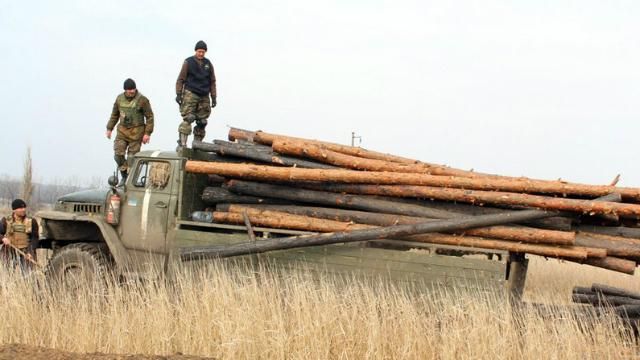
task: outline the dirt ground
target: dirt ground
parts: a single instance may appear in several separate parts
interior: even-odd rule
[[[112,359],[143,360],[195,360],[212,359],[214,358],[184,355],[179,354],[167,356],[133,355],[105,354],[100,353],[84,354],[73,353],[51,349],[37,347],[17,344],[8,344],[0,346],[0,360],[19,360],[23,359],[44,360],[108,360]]]

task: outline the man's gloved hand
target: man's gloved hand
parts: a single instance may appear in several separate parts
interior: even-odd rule
[[[211,107],[214,108],[216,107],[217,103],[216,97],[212,97],[212,102]]]
[[[178,104],[181,105],[182,101],[182,96],[181,94],[177,94],[176,97],[176,99],[175,99]]]

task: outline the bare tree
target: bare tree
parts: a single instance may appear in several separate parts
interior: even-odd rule
[[[32,161],[31,152],[31,148],[32,147],[28,146],[25,158],[24,165],[24,171],[22,183],[22,191],[21,196],[24,201],[31,206],[35,207],[36,204],[31,204],[32,197],[34,190],[34,185],[32,180],[33,176]]]
[[[9,207],[11,201],[17,197],[20,190],[20,181],[8,175],[2,175],[0,178],[0,197],[2,206]]]

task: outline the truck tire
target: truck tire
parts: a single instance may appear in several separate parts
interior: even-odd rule
[[[111,266],[112,262],[105,244],[76,243],[64,247],[53,256],[48,265],[46,271],[47,280],[52,286],[61,290],[70,291],[76,291],[87,288],[100,291],[104,290],[106,278]]]

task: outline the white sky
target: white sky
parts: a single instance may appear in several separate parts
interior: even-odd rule
[[[350,144],[352,130],[363,137],[363,147],[457,167],[508,175],[563,179],[592,183],[609,183],[617,173],[622,173],[621,185],[640,186],[640,169],[636,166],[640,128],[638,100],[640,96],[640,1],[180,1],[0,1],[0,84],[2,173],[21,176],[26,145],[32,144],[35,177],[41,181],[70,176],[106,178],[115,167],[111,143],[103,134],[115,97],[121,92],[124,78],[135,78],[139,90],[149,98],[156,116],[156,128],[146,149],[174,149],[180,120],[173,87],[183,59],[192,55],[196,40],[206,40],[218,80],[218,105],[211,117],[206,140],[226,138],[227,125]]]

